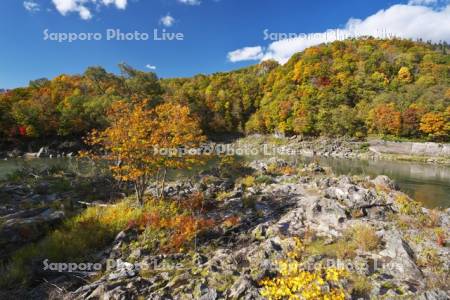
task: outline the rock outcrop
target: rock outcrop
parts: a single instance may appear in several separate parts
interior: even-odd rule
[[[13,251],[28,243],[36,241],[45,235],[48,230],[57,225],[66,217],[63,211],[56,211],[50,208],[38,208],[36,209],[25,210],[6,215],[0,217],[0,248],[2,249],[0,259],[3,259]]]
[[[398,204],[395,199],[403,194],[396,190],[395,184],[384,175],[373,180],[359,179],[343,176],[337,178],[324,175],[316,166],[309,166],[309,170],[316,170],[318,175],[300,178],[296,176],[281,176],[273,178],[274,183],[261,185],[242,191],[239,186],[234,187],[216,210],[208,213],[213,216],[223,213],[239,214],[243,222],[232,229],[224,232],[218,238],[201,243],[193,253],[154,256],[143,253],[139,250],[120,252],[125,237],[132,241],[135,233],[123,231],[117,239],[109,258],[114,260],[117,268],[90,284],[64,295],[68,299],[136,299],[141,296],[150,299],[261,299],[261,279],[274,276],[277,272],[276,261],[286,256],[295,246],[296,237],[307,241],[313,231],[315,241],[324,241],[323,245],[332,244],[340,240],[348,229],[358,225],[370,225],[381,241],[377,250],[362,250],[358,248],[351,261],[369,264],[375,262],[375,268],[354,271],[361,276],[370,276],[371,285],[364,297],[392,299],[401,295],[418,299],[449,299],[450,293],[444,286],[436,287],[429,283],[437,276],[444,276],[448,271],[448,258],[450,254],[448,247],[438,246],[432,237],[422,237],[425,241],[418,241],[398,225],[396,218],[400,218]],[[425,264],[419,264],[421,253],[417,250],[422,243],[429,243],[439,249],[435,258],[447,262],[447,266],[438,274]],[[243,206],[241,197],[255,197],[255,206],[251,209]],[[306,258],[312,263],[323,261],[327,253],[317,253]],[[266,162],[252,162],[253,167],[264,172]],[[154,268],[149,271],[136,266],[148,265],[155,266],[166,265],[163,269]],[[448,224],[449,213],[442,213],[442,224]],[[221,185],[221,180],[216,180],[208,189],[214,189]],[[349,298],[354,296],[349,289],[347,294]]]
[[[345,296],[349,299],[393,299],[400,296],[412,299],[450,299],[448,283],[450,249],[447,244],[440,244],[432,233],[436,225],[449,237],[450,211],[434,212],[434,223],[429,225],[430,210],[423,209],[415,216],[404,214],[407,196],[397,190],[395,183],[384,175],[373,179],[344,176],[334,177],[317,165],[309,165],[300,172],[308,175],[270,175],[271,180],[245,187],[216,176],[208,175],[208,179],[196,184],[178,182],[167,185],[166,194],[173,196],[201,191],[205,193],[208,201],[216,201],[214,208],[205,212],[205,216],[219,220],[231,215],[238,216],[240,221],[232,225],[198,238],[195,250],[179,253],[153,253],[136,244],[139,234],[136,230],[128,229],[119,234],[110,248],[105,250],[101,261],[102,265],[112,267],[87,278],[87,282],[56,291],[50,284],[40,286],[33,292],[46,290],[45,297],[72,299],[234,299],[263,299],[261,279],[277,277],[278,271],[277,261],[284,259],[297,249],[297,244],[300,239],[306,250],[302,261],[307,267],[329,262],[358,265],[363,264],[365,268],[349,268],[352,275],[368,279],[364,292],[347,282]],[[275,162],[259,161],[250,163],[261,176],[267,176],[267,165]],[[366,229],[368,233],[353,233],[356,227]],[[277,160],[278,167],[286,167],[287,163]]]

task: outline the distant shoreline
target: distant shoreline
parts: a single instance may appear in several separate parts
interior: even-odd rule
[[[311,157],[316,156],[367,160],[373,159],[409,161],[450,165],[450,143],[422,142],[396,141],[386,141],[379,139],[358,140],[347,138],[327,138],[323,137],[311,138],[304,138],[299,136],[285,137],[273,135],[268,135],[252,134],[254,135],[242,136],[230,135],[230,137],[222,136],[218,139],[214,140],[213,143],[228,145],[261,149],[264,144],[270,147],[284,150],[284,152],[291,152],[301,156]],[[84,148],[83,144],[75,140],[66,141],[53,141],[46,144],[42,142],[24,143],[19,146],[12,146],[0,151],[0,159],[27,158],[41,158],[73,157],[76,153]]]

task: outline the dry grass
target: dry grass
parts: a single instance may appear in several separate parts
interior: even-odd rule
[[[371,226],[364,224],[356,225],[344,231],[343,236],[333,243],[327,243],[323,240],[317,239],[306,245],[306,252],[313,255],[324,255],[328,257],[344,259],[355,257],[357,248],[364,251],[372,251],[380,247],[381,243],[381,239],[376,234],[375,230]]]
[[[430,211],[429,209],[428,220],[427,225],[430,227],[439,227],[441,224],[440,215],[441,217],[441,212],[437,209],[431,209]]]
[[[14,253],[9,264],[5,265],[0,271],[0,286],[5,287],[19,284],[26,285],[32,277],[32,272],[30,266],[35,262],[41,262],[45,259],[55,262],[77,262],[89,260],[90,255],[104,248],[107,244],[111,242],[117,233],[128,226],[129,221],[141,215],[147,207],[133,207],[134,201],[128,199],[115,205],[106,207],[90,207],[77,217],[67,220],[62,227],[52,232],[39,243],[27,245]]]
[[[356,299],[367,299],[369,296],[372,289],[372,285],[370,279],[365,276],[363,276],[354,274],[350,277],[351,285],[351,295]]]
[[[361,225],[356,225],[349,229],[346,233],[350,235],[350,238],[360,250],[367,251],[372,251],[378,248],[381,243],[381,239],[377,235],[373,227],[369,225],[365,224],[359,224]]]
[[[349,243],[347,240],[343,239],[338,240],[335,242],[329,244],[320,239],[319,239],[312,242],[305,247],[305,253],[312,255],[323,255],[330,258],[348,259],[353,258],[357,255],[355,252],[356,248],[353,243]]]
[[[188,207],[183,208],[174,201],[149,199],[143,206],[136,206],[133,198],[126,199],[114,205],[103,207],[89,207],[80,215],[66,221],[59,229],[52,232],[41,241],[35,244],[29,244],[13,254],[10,263],[0,268],[0,287],[27,286],[34,275],[30,267],[35,262],[42,262],[45,258],[52,262],[83,262],[95,260],[95,253],[102,250],[113,241],[114,237],[123,229],[135,227],[151,235],[156,237],[159,246],[178,251],[187,244],[204,228],[209,228],[214,225],[213,221],[192,217],[190,209],[201,209],[202,195],[193,195],[188,202]]]

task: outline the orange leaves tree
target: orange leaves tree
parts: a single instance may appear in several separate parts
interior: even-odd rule
[[[194,164],[201,162],[201,156],[194,154],[190,155],[167,155],[168,151],[164,152],[159,149],[176,149],[182,147],[193,148],[199,146],[204,139],[197,120],[191,116],[188,108],[178,104],[165,103],[150,109],[148,101],[134,102],[116,101],[111,107],[108,113],[111,125],[103,131],[93,131],[87,139],[87,143],[98,148],[103,155],[90,154],[90,156],[97,159],[106,160],[113,175],[118,180],[134,183],[137,200],[142,204],[144,200],[144,193],[153,180],[158,184],[161,179],[168,169],[188,168]]]
[[[156,160],[157,170],[156,176],[157,182],[162,182],[158,190],[159,196],[163,196],[165,177],[168,169],[188,169],[195,165],[203,162],[205,158],[197,153],[192,154],[187,150],[197,148],[206,140],[202,133],[199,120],[191,116],[189,108],[180,104],[168,102],[159,105],[151,111],[151,117],[154,121],[152,129],[152,133],[150,137],[154,150],[159,149],[159,151],[154,151],[154,159]],[[172,153],[160,151],[165,149]],[[187,152],[180,152],[184,149]],[[178,150],[174,154],[173,150]]]
[[[433,112],[429,112],[424,115],[421,119],[420,126],[420,130],[435,139],[440,140],[444,140],[449,137],[450,131],[450,113]],[[448,108],[447,111],[450,111]]]
[[[398,135],[400,132],[402,123],[401,117],[401,113],[396,110],[394,103],[390,103],[388,104],[381,104],[377,106],[369,112],[368,121],[371,131],[383,134],[387,134]]]
[[[425,113],[426,112],[424,108],[415,104],[411,104],[407,109],[403,111],[402,116],[402,134],[405,136],[417,136],[419,133],[420,122],[421,118]]]

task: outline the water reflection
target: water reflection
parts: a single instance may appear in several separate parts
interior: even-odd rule
[[[428,164],[397,161],[370,161],[352,160],[329,158],[320,158],[319,161],[322,165],[331,167],[336,174],[365,175],[373,177],[380,175],[386,175],[395,180],[403,191],[410,195],[413,198],[421,202],[427,207],[431,208],[436,207],[450,207],[450,166],[443,166]],[[25,163],[37,167],[46,167],[73,164],[75,160],[65,159],[36,159],[31,161],[17,160],[0,161],[0,179],[16,170]],[[311,158],[287,157],[282,157],[286,159],[293,159],[307,163],[311,161]],[[178,173],[176,177],[193,175],[197,170],[192,170]],[[213,166],[216,161],[212,160],[206,165],[201,168],[207,168]],[[244,157],[243,160],[249,160],[260,159],[255,157]]]
[[[396,161],[366,161],[335,159],[320,159],[321,163],[330,167],[338,174],[349,174],[374,176],[381,175],[386,175],[395,180],[402,190],[418,201],[422,202],[427,207],[450,207],[450,166],[443,166],[427,164]]]

